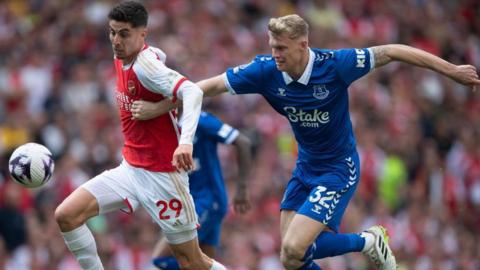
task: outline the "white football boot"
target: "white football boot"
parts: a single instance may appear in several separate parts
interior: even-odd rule
[[[387,234],[387,230],[381,226],[377,225],[369,228],[365,233],[370,233],[374,236],[375,240],[373,246],[364,252],[364,254],[368,255],[370,258],[380,270],[395,270],[397,267],[396,260],[388,244],[389,239]]]

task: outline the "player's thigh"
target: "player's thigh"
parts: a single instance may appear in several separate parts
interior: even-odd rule
[[[74,191],[60,204],[55,212],[55,217],[60,226],[63,231],[76,228],[90,218],[99,214],[115,210],[126,206],[124,201],[128,201],[128,197],[133,197],[129,185],[129,178],[127,169],[124,162],[112,170],[107,170],[88,181]],[[134,197],[130,205],[136,205]]]
[[[134,178],[136,189],[136,196],[142,205],[152,218],[161,228],[164,233],[167,237],[168,242],[171,243],[169,235],[175,235],[182,232],[189,232],[196,229],[198,225],[193,199],[189,192],[188,179],[188,175],[184,173],[165,173],[148,171],[135,168]]]
[[[331,171],[320,176],[312,177],[308,180],[311,185],[311,190],[309,195],[302,206],[298,209],[297,213],[304,215],[325,225],[330,229],[337,232],[346,209],[356,189],[358,182],[359,169],[355,167],[359,159],[353,158],[342,163],[343,167],[339,165],[337,169]]]
[[[282,238],[284,236],[289,226],[292,219],[298,210],[304,203],[310,192],[310,188],[302,182],[298,174],[300,170],[296,169],[295,170],[292,177],[288,183],[280,206],[281,214],[280,224],[281,234]]]
[[[281,210],[280,218],[280,222],[281,238],[283,239],[296,213],[296,211],[292,210]]]
[[[282,246],[292,248],[299,251],[303,254],[307,249],[315,240],[321,232],[325,229],[325,225],[318,221],[303,215],[297,214],[293,216],[293,217],[287,229],[282,241]],[[300,230],[303,233],[299,233]]]
[[[299,174],[299,169],[296,168],[293,173],[292,177],[287,184],[280,206],[281,211],[288,210],[292,210],[297,211],[303,204],[310,193],[311,187],[305,184],[302,180]]]
[[[83,188],[79,187],[70,194],[57,208],[55,212],[55,218],[63,231],[71,230],[77,227],[85,222],[89,218],[98,215],[98,203],[95,197],[89,192]]]
[[[130,208],[132,211],[138,203],[131,191],[130,182],[128,178],[128,173],[123,163],[113,169],[105,171],[99,175],[88,181],[74,191],[60,204],[55,213],[55,216],[63,231],[75,228],[83,223],[90,218],[99,214],[108,212],[122,208]]]
[[[122,162],[120,165],[112,169],[105,171],[83,184],[81,187],[88,191],[96,200],[98,204],[98,213],[102,214],[121,209],[128,213],[135,211],[140,204],[134,191],[135,187],[132,181],[130,171],[125,162]]]

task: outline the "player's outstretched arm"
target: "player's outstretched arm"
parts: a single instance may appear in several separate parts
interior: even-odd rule
[[[218,75],[214,77],[213,77],[197,82],[197,85],[203,90],[204,94],[204,96],[215,96],[227,91],[227,88],[224,81],[223,76],[224,75]]]
[[[233,201],[235,211],[242,214],[247,212],[251,207],[247,187],[247,178],[249,175],[251,167],[252,156],[251,147],[251,143],[250,139],[246,136],[244,134],[240,133],[237,137],[232,144],[236,147],[239,176],[238,174],[239,179],[236,183],[236,189]]]
[[[138,118],[138,120],[145,120],[150,119],[163,114],[175,108],[181,107],[181,102],[172,103],[172,102],[168,100],[164,100],[156,103],[144,101],[135,101],[132,105],[132,113],[140,111],[140,116],[142,119]],[[203,91],[203,96],[215,96],[227,91],[227,89],[224,82],[223,75],[219,75],[214,77],[213,77],[200,81],[196,83]],[[133,117],[137,120],[137,115]]]
[[[182,102],[178,100],[174,103],[169,99],[165,99],[158,102],[152,102],[141,100],[137,100],[132,103],[131,111],[133,120],[147,120],[152,119],[168,112],[172,110],[181,106]]]
[[[417,66],[430,69],[444,75],[449,77],[455,81],[462,84],[474,87],[480,84],[480,82],[476,68],[471,65],[456,65],[444,60],[441,58],[422,50],[405,45],[397,44],[390,44],[388,45],[384,45],[372,47],[370,49],[374,55],[375,63],[375,68],[380,67],[389,63],[392,61],[399,61],[411,64]]]

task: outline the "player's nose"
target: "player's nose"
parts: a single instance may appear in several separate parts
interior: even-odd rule
[[[120,39],[118,35],[114,35],[111,40],[112,44],[116,46],[118,46],[120,43]]]
[[[278,59],[280,56],[279,52],[277,51],[279,50],[273,49],[272,50],[272,57],[275,57],[273,58]]]

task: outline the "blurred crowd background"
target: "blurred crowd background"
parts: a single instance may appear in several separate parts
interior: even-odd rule
[[[122,137],[113,96],[115,79],[106,16],[114,1],[72,0],[2,0],[0,7],[0,270],[78,270],[78,266],[64,245],[53,217],[54,209],[71,191],[103,170],[116,166],[121,159]],[[351,115],[361,155],[361,183],[344,217],[341,231],[358,232],[378,222],[387,227],[391,235],[391,245],[401,269],[430,270],[480,270],[480,89],[472,91],[432,72],[401,64],[391,64],[357,81],[350,87]],[[480,67],[480,0],[443,1],[439,0],[329,0],[282,1],[260,0],[215,0],[197,1],[175,0],[143,1],[149,11],[149,44],[163,49],[167,54],[167,64],[195,81],[221,73],[228,67],[249,62],[255,54],[269,53],[266,27],[269,17],[297,13],[309,20],[311,46],[324,48],[363,47],[391,43],[403,43],[421,48],[457,64],[470,64]],[[218,260],[233,270],[280,270],[279,253],[279,203],[295,162],[296,146],[287,121],[276,114],[259,95],[235,96],[226,95],[205,100],[205,108],[246,133],[255,143],[255,166],[250,177],[249,188],[253,206],[252,211],[243,216],[230,211],[226,219]],[[143,210],[132,217],[120,212],[91,219],[89,225],[95,234],[100,254],[107,270],[151,270],[150,260],[151,249],[159,234],[158,227]],[[8,158],[14,147],[30,141],[43,143],[53,152],[56,160],[54,177],[49,184],[39,189],[27,190],[10,180],[7,167]],[[319,261],[325,270],[374,269],[362,254],[353,254]],[[227,184],[230,188],[236,179],[235,156],[229,147],[220,147],[220,154]]]

